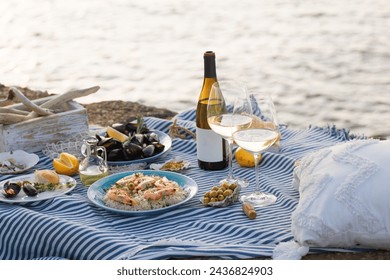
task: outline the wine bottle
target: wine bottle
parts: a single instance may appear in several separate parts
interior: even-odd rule
[[[204,79],[197,106],[196,115],[197,152],[198,164],[201,169],[208,170],[218,170],[226,168],[228,163],[227,158],[226,145],[227,145],[226,141],[219,135],[213,131],[211,129],[207,121],[207,107],[211,88],[213,83],[217,82],[215,58],[215,53],[211,51],[204,52]]]

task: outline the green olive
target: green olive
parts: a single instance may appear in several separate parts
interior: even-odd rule
[[[229,189],[227,190],[225,190],[223,194],[225,197],[232,195],[233,191]]]
[[[210,198],[209,197],[205,197],[203,201],[205,203],[203,204],[208,204],[210,202]]]
[[[213,190],[211,191],[210,192],[209,196],[213,198],[218,196],[218,195],[217,191]]]
[[[225,198],[221,193],[219,196],[218,194],[218,199],[219,201],[223,201]]]

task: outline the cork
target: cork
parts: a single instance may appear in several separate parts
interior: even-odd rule
[[[242,204],[242,206],[243,210],[250,220],[251,219],[255,219],[257,215],[255,210],[253,206],[250,203],[246,202]]]

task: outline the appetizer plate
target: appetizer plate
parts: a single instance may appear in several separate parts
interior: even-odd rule
[[[176,172],[181,172],[189,168],[190,164],[191,163],[187,161],[179,158],[179,157],[172,159],[160,164],[155,164],[157,163],[150,164],[149,168],[153,170],[169,171]]]
[[[35,154],[26,152],[22,150],[14,150],[16,151],[6,152],[0,153],[0,174],[15,174],[22,173],[36,165],[39,161],[39,157]],[[7,168],[6,166],[11,166],[11,168]]]
[[[18,203],[24,203],[41,201],[51,199],[58,196],[71,192],[75,187],[77,183],[75,179],[71,177],[63,175],[59,175],[61,184],[69,184],[70,186],[69,188],[65,187],[54,191],[47,191],[40,193],[36,196],[30,197],[25,194],[22,189],[15,197],[10,198],[6,198],[2,193],[3,187],[6,182],[14,182],[27,181],[34,182],[34,174],[30,174],[28,175],[18,176],[11,179],[4,180],[0,182],[0,187],[1,191],[0,196],[0,202],[3,202],[11,204]]]
[[[161,131],[155,130],[150,130],[158,135],[160,141],[159,142],[165,146],[163,151],[155,155],[146,158],[133,160],[123,161],[108,161],[106,162],[110,165],[126,165],[130,164],[143,162],[148,163],[153,162],[164,155],[171,149],[172,143],[170,136]]]
[[[136,171],[131,171],[114,174],[101,179],[92,184],[89,188],[87,194],[90,201],[97,206],[104,209],[118,214],[127,215],[137,216],[148,215],[155,215],[163,213],[174,209],[185,203],[195,196],[198,190],[198,187],[195,181],[189,177],[178,173],[166,171],[144,170],[134,170]],[[188,191],[188,194],[186,198],[180,202],[169,206],[157,209],[145,210],[126,210],[114,208],[106,205],[104,201],[104,197],[106,193],[106,189],[110,188],[117,181],[122,178],[130,175],[136,173],[142,173],[145,175],[154,175],[162,177],[165,177],[170,180],[178,183],[183,189]]]

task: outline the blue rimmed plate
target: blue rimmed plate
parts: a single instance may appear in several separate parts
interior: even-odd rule
[[[155,215],[163,213],[174,209],[180,206],[188,201],[195,196],[198,190],[198,187],[195,181],[189,177],[178,173],[166,171],[146,170],[136,170],[134,171],[122,172],[108,176],[97,181],[90,186],[88,190],[87,195],[90,201],[97,206],[104,209],[118,214],[127,215],[139,216],[144,215]],[[180,202],[169,206],[157,209],[145,210],[126,210],[114,208],[105,204],[104,199],[105,194],[107,189],[111,187],[115,182],[124,177],[134,174],[135,173],[142,173],[145,175],[154,175],[162,177],[165,177],[169,180],[177,182],[179,185],[181,187],[189,193],[186,198]]]

